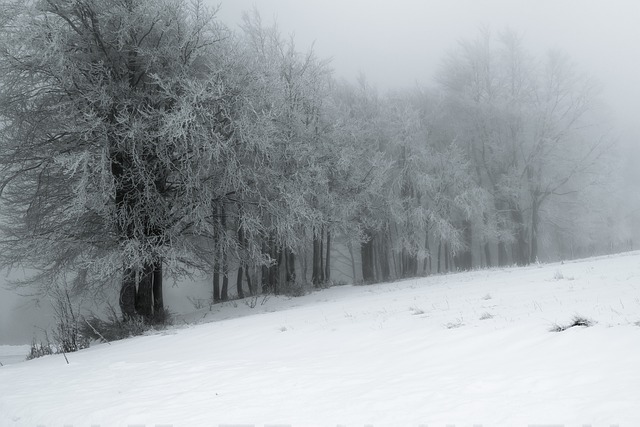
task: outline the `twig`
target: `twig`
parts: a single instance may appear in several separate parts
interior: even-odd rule
[[[67,364],[70,364],[66,355],[64,351],[62,351],[62,353],[65,359]]]
[[[109,345],[111,345],[109,341],[89,323],[87,319],[85,318],[84,320],[93,331],[105,342]]]

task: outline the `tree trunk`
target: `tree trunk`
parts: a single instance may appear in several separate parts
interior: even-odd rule
[[[134,270],[130,268],[124,268],[121,290],[120,291],[119,304],[124,321],[128,321],[135,317],[136,313],[136,308],[135,304],[136,296],[136,274]]]
[[[506,266],[508,263],[508,256],[505,242],[499,240],[498,245],[498,265],[501,266]]]
[[[242,284],[243,282],[243,268],[241,264],[238,268],[237,273],[236,281],[237,293],[237,297],[240,299],[245,298]]]
[[[213,281],[213,302],[218,304],[221,300],[220,291],[220,264],[218,259],[217,258],[214,262]]]
[[[312,259],[313,257],[312,266],[312,283],[315,287],[319,287],[321,282],[320,269],[320,260],[322,256],[320,249],[320,244],[319,239],[317,234],[314,234],[313,241],[313,250]]]
[[[153,315],[153,284],[152,280],[153,276],[153,265],[148,263],[144,265],[142,272],[138,274],[138,286],[135,303],[137,313],[145,319],[145,321],[150,321]]]
[[[526,254],[527,250],[526,234],[524,225],[522,212],[520,211],[518,207],[512,206],[511,212],[513,221],[515,225],[516,229],[516,240],[514,248],[514,256],[515,262],[519,265],[524,265],[528,263],[528,258]]]
[[[485,263],[488,268],[491,268],[492,266],[491,254],[489,242],[485,242],[484,245]]]
[[[215,249],[214,247],[213,274],[213,302],[218,304],[221,300],[220,293],[220,262],[221,248],[219,232],[217,227],[214,231],[214,241]],[[213,211],[214,219],[216,225],[220,225],[219,218],[219,211],[217,206],[215,206]]]
[[[445,272],[449,272],[450,271],[449,258],[449,247],[448,242],[445,242],[444,245],[444,256],[445,268]]]
[[[250,269],[247,264],[245,266],[247,283],[250,295],[253,296],[257,295],[257,290],[255,287],[255,283],[252,279],[251,276],[252,272],[250,271],[254,268]]]
[[[270,281],[270,267],[262,264],[261,269],[261,289],[262,293],[266,293],[273,292]],[[269,246],[266,241],[262,241],[262,254],[270,256],[270,251]]]
[[[384,238],[379,238],[381,239],[376,239],[377,241],[379,263],[380,267],[381,275],[380,277],[381,281],[385,282],[390,280],[390,266],[389,262],[388,245],[387,247],[388,240]]]
[[[324,284],[325,282],[324,259],[323,254],[324,256],[324,227],[321,228],[321,229],[319,245],[319,279],[321,284]]]
[[[373,236],[367,232],[365,236],[369,239],[365,242],[361,243],[362,273],[363,278],[363,282],[369,284],[374,282],[374,271],[373,248]]]
[[[242,284],[243,278],[243,259],[238,260],[239,263],[236,280],[237,295],[240,299],[244,298],[244,293]],[[242,229],[241,227],[238,227],[238,233],[237,231],[238,238],[238,242],[241,247],[244,247],[244,239]]]
[[[331,255],[331,231],[327,229],[326,257],[325,268],[325,273],[324,277],[326,282],[330,282],[331,278],[331,269],[330,265]]]
[[[164,324],[166,319],[165,314],[163,298],[163,264],[162,260],[158,260],[155,264],[155,267],[153,273],[153,313],[154,323],[160,324]]]
[[[289,249],[285,249],[285,255],[287,258],[287,264],[286,279],[288,283],[296,283],[295,260],[295,254]]]
[[[223,280],[220,297],[222,301],[228,301],[228,277],[229,271],[228,260],[228,256],[227,251],[223,249],[222,258],[222,268]],[[221,217],[220,219],[222,231],[225,234],[227,229],[226,224],[226,209],[223,203],[221,206]]]
[[[304,248],[301,259],[301,269],[302,277],[301,279],[302,283],[308,283],[307,279],[308,277],[308,249]]]
[[[348,248],[349,253],[351,262],[352,272],[352,278],[353,276],[352,282],[354,285],[357,281],[357,272],[355,259],[353,251],[353,246],[351,242],[348,242],[347,248]]]
[[[425,250],[427,254],[424,258],[423,263],[423,275],[426,275],[430,274],[430,267],[427,271],[428,266],[428,262],[430,261],[429,238],[429,231],[427,230],[425,234],[426,234],[425,239]]]
[[[379,243],[379,239],[374,239],[371,249],[372,251],[373,266],[374,276],[374,282],[380,282],[381,273],[380,270],[380,259],[378,247]]]
[[[465,247],[464,251],[460,255],[460,261],[459,270],[471,270],[473,264],[472,253],[472,227],[470,221],[464,221],[462,225],[463,231],[463,235],[465,242]]]
[[[278,294],[278,273],[279,275],[278,266],[279,252],[276,246],[274,237],[270,236],[267,241],[263,243],[263,253],[269,257],[272,261],[272,264],[268,266],[263,266],[262,271],[262,289],[263,293],[271,293]]]
[[[221,290],[221,301],[227,301],[228,299],[228,282],[229,284],[228,269],[229,271],[228,264],[227,255],[225,252],[223,255],[223,263],[222,270],[223,278]]]
[[[538,236],[539,214],[540,204],[538,199],[534,197],[532,205],[531,230],[531,246],[529,262],[533,263],[538,261]]]

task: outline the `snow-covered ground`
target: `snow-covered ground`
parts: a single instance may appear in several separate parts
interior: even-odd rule
[[[69,365],[60,354],[0,368],[0,426],[84,426],[171,425],[179,427],[231,425],[352,426],[560,426],[607,426],[632,427],[640,425],[640,326],[640,253],[566,263],[454,274],[380,285],[336,287],[299,298],[257,298],[255,308],[246,300],[199,311],[191,317],[202,324],[182,326],[157,334],[101,345],[69,355]],[[575,315],[594,320],[593,327],[574,327],[561,332],[550,332],[553,325],[567,326]]]
[[[26,357],[29,352],[29,346],[24,346],[0,345],[0,364],[5,365],[25,361]]]

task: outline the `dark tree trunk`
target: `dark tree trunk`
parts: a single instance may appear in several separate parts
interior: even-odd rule
[[[538,234],[539,216],[540,204],[538,199],[534,197],[532,207],[531,230],[531,248],[529,262],[533,263],[538,261]]]
[[[324,277],[326,282],[330,282],[331,278],[331,268],[330,264],[331,256],[331,234],[330,230],[327,230],[326,256],[325,269],[325,273]]]
[[[450,271],[449,254],[449,247],[448,242],[445,242],[444,245],[444,252],[445,272],[449,272]]]
[[[388,239],[381,238],[376,240],[377,244],[377,248],[378,260],[380,268],[380,279],[384,282],[389,281],[390,277],[390,269],[388,247]]]
[[[492,266],[491,252],[489,242],[485,242],[483,246],[484,246],[484,250],[486,265],[487,267],[491,268]]]
[[[302,276],[301,281],[303,283],[308,283],[308,250],[304,249],[301,259],[301,272]]]
[[[214,236],[214,243],[215,247],[214,251],[213,270],[213,302],[218,304],[221,300],[220,293],[220,258],[221,254],[220,233],[219,227],[221,227],[221,224],[219,214],[219,210],[217,206],[215,206],[213,212],[214,219],[215,223]]]
[[[263,245],[263,253],[267,255],[272,261],[271,265],[262,267],[262,289],[263,293],[271,293],[278,294],[278,274],[279,252],[276,246],[274,237],[270,237]]]
[[[137,313],[145,319],[145,321],[149,321],[153,315],[153,266],[150,264],[144,264],[143,270],[139,276],[138,289],[137,291],[135,304]]]
[[[357,283],[357,272],[355,259],[353,251],[353,246],[351,242],[349,242],[347,247],[349,252],[351,263],[353,280],[353,284]]]
[[[374,245],[373,237],[371,233],[367,233],[368,240],[361,244],[362,271],[363,281],[365,283],[373,283],[375,279],[374,274],[373,243]]]
[[[322,254],[321,247],[321,241],[322,237],[314,233],[313,242],[313,251],[312,274],[312,283],[314,287],[318,287],[322,284],[321,265]]]
[[[214,262],[213,283],[213,302],[218,304],[221,300],[220,293],[220,264],[218,259],[217,258]]]
[[[223,249],[222,252],[222,269],[223,279],[220,297],[222,301],[228,301],[228,277],[229,271],[228,260],[228,256],[227,251]],[[221,204],[221,210],[220,223],[221,225],[222,233],[226,233],[227,228],[226,225],[226,210],[224,204]]]
[[[240,299],[244,298],[244,293],[242,284],[243,280],[243,268],[241,264],[238,268],[237,272],[236,283],[237,291],[237,295]]]
[[[153,314],[154,322],[160,324],[164,324],[165,320],[165,314],[163,296],[163,266],[162,259],[156,262],[153,274]]]
[[[221,301],[227,301],[228,299],[228,282],[229,284],[228,270],[227,257],[225,253],[223,256],[223,273],[222,271],[223,277],[221,291]]]
[[[295,254],[289,249],[285,249],[285,255],[287,260],[287,264],[286,279],[288,283],[296,283],[295,262]]]
[[[324,258],[324,227],[321,228],[319,247],[319,280],[321,284],[325,284]]]
[[[119,304],[124,320],[127,321],[137,316],[141,316],[147,323],[163,323],[165,320],[165,314],[163,296],[163,269],[162,260],[158,260],[154,262],[145,264],[142,272],[137,273],[133,268],[125,268],[124,270],[119,300]]]
[[[406,253],[406,249],[403,248],[400,255],[401,261],[401,277],[405,278],[409,275],[408,270],[409,269],[408,262],[408,258]]]
[[[238,298],[244,298],[244,293],[242,284],[243,280],[243,260],[240,258],[237,273],[236,282],[237,294]],[[238,238],[238,242],[241,247],[244,247],[244,239],[242,229],[241,227],[238,227],[238,233],[237,231]]]
[[[247,264],[245,266],[247,283],[250,295],[253,296],[257,295],[257,291],[255,287],[255,283],[252,279],[251,276],[252,272],[250,271],[254,268],[250,269]]]
[[[272,292],[269,281],[269,267],[265,265],[261,265],[261,287],[263,293]],[[268,255],[269,251],[267,243],[263,241],[262,246],[262,252],[264,255]]]
[[[124,268],[122,283],[119,299],[119,305],[123,316],[123,320],[127,321],[135,317],[136,313],[136,307],[135,303],[136,297],[136,274],[134,270],[130,268]]]
[[[512,206],[511,210],[512,220],[515,225],[516,229],[516,241],[514,245],[514,258],[515,262],[519,265],[526,265],[528,261],[527,252],[526,232],[524,225],[522,213],[517,206]]]
[[[372,247],[372,252],[373,252],[372,256],[374,269],[374,281],[376,282],[380,282],[381,273],[380,268],[379,243],[379,237],[378,239],[374,239]]]
[[[442,271],[441,269],[442,247],[442,241],[440,241],[438,247],[437,266],[437,271],[438,275]]]
[[[462,225],[463,231],[463,235],[465,243],[465,248],[460,255],[460,265],[458,266],[460,270],[471,270],[473,261],[472,258],[472,229],[470,221],[464,221]]]

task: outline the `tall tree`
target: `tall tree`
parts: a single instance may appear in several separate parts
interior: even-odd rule
[[[578,72],[565,55],[553,51],[539,60],[525,49],[522,37],[508,30],[495,37],[487,30],[483,30],[477,39],[463,42],[445,61],[439,80],[448,96],[450,119],[459,129],[459,138],[474,166],[476,182],[490,193],[494,204],[493,213],[484,217],[484,225],[489,230],[494,229],[498,244],[498,261],[505,264],[507,256],[505,244],[512,242],[512,260],[519,264],[534,262],[539,254],[539,233],[546,206],[554,199],[565,196],[575,190],[579,182],[588,185],[590,178],[602,172],[600,158],[607,148],[606,129],[602,126],[602,117],[597,110],[597,92],[591,80]]]
[[[163,267],[167,265],[177,274],[195,246],[185,232],[198,233],[209,227],[211,209],[203,205],[216,200],[208,180],[229,145],[227,104],[229,65],[224,59],[223,30],[215,23],[214,16],[201,2],[189,3],[179,0],[77,0],[16,1],[12,16],[0,30],[0,116],[3,122],[0,144],[2,204],[8,208],[3,220],[2,264],[34,267],[37,273],[32,279],[45,287],[66,273],[84,271],[76,276],[87,286],[107,283],[121,276],[120,306],[126,319],[138,314],[150,321],[163,319],[162,283]]]

